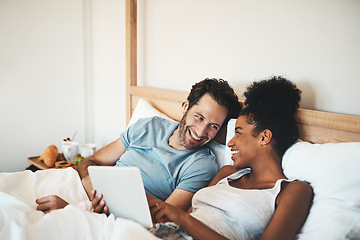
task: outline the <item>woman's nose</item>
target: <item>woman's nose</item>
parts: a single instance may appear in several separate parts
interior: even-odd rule
[[[227,145],[230,149],[234,144],[233,141],[234,136],[232,139],[231,138]]]

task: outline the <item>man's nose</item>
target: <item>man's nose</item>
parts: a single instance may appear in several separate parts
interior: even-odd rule
[[[201,125],[200,123],[198,130],[199,128],[199,133],[198,131],[199,137],[203,137],[207,136],[207,124],[203,123]]]

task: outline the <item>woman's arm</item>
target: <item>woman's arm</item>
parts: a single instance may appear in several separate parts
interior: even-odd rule
[[[308,183],[301,181],[296,181],[288,183],[283,182],[282,189],[277,198],[277,206],[274,214],[269,224],[262,235],[260,239],[262,240],[267,239],[294,239],[297,234],[303,225],[309,213],[312,202],[313,196],[313,192],[312,188]]]
[[[188,213],[180,209],[153,197],[147,195],[152,218],[154,223],[158,223],[173,222],[178,225],[182,227],[185,231],[195,239],[202,240],[202,239],[206,240],[211,239],[227,239],[199,221],[193,217]]]

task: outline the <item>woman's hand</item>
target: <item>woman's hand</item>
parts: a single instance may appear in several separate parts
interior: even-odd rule
[[[42,198],[36,199],[36,202],[38,205],[36,209],[45,213],[48,213],[52,211],[52,210],[61,209],[68,205],[68,202],[67,202],[58,196],[56,195],[51,195]]]
[[[147,198],[153,222],[156,223],[174,222],[176,224],[180,226],[186,215],[188,215],[186,212],[179,208],[173,206],[167,203],[155,198],[148,195],[147,194]]]
[[[147,197],[153,222],[156,223],[173,222],[178,225],[184,228],[187,233],[195,239],[203,240],[204,239],[227,239],[222,236],[199,221],[186,212],[179,208],[173,206],[167,203],[160,200],[147,195]]]
[[[96,190],[92,190],[91,192],[90,199],[92,202],[92,204],[93,212],[100,213],[106,213],[104,214],[109,215],[109,209],[107,205],[106,207],[106,203],[105,200],[101,199],[103,198],[103,195],[102,194],[96,195]]]

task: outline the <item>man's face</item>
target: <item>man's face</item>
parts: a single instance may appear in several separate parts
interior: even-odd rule
[[[219,104],[209,95],[205,94],[198,102],[195,106],[194,104],[190,109],[187,108],[188,104],[186,101],[184,108],[185,112],[180,122],[179,131],[180,143],[184,148],[189,150],[198,148],[204,145],[213,139],[216,135],[224,121],[226,117],[227,113],[227,109]]]

